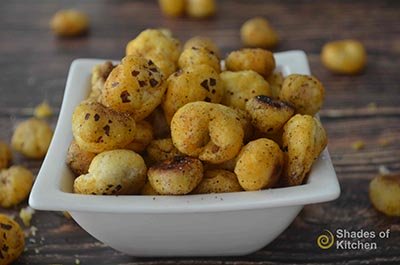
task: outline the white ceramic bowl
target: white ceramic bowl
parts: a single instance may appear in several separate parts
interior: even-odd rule
[[[78,59],[71,64],[60,114],[55,133],[48,152],[30,195],[29,203],[34,209],[43,210],[68,211],[78,224],[96,238],[113,248],[134,256],[200,256],[243,255],[256,251],[271,242],[289,226],[304,205],[332,200],[339,196],[340,188],[327,150],[325,150],[313,166],[307,183],[301,186],[273,189],[251,192],[199,195],[173,196],[107,196],[81,195],[72,193],[73,176],[64,161],[72,138],[71,117],[74,109],[88,94],[92,66],[105,61],[96,59]],[[277,69],[285,75],[293,73],[310,74],[305,52],[299,51],[289,51],[275,54]]]

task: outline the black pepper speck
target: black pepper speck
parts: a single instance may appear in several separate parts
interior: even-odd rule
[[[149,80],[151,87],[154,87],[158,85],[158,81],[152,78],[152,79]]]
[[[107,125],[103,127],[103,129],[106,135],[109,136],[111,135],[109,135],[110,131],[110,127],[111,126]]]
[[[200,85],[208,91],[209,91],[208,80],[207,79],[203,81],[202,81]]]

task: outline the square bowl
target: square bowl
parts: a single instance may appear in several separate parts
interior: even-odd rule
[[[309,175],[307,183],[299,186],[270,189],[258,191],[215,194],[175,196],[139,196],[135,195],[111,196],[81,195],[72,193],[74,177],[65,162],[67,151],[72,138],[71,120],[74,109],[89,94],[91,71],[92,67],[105,61],[97,59],[78,59],[72,62],[69,72],[64,97],[58,121],[52,141],[34,185],[29,200],[31,207],[41,210],[68,211],[78,224],[94,237],[117,250],[136,256],[201,256],[244,255],[255,251],[263,247],[273,240],[289,226],[304,205],[335,200],[340,195],[340,188],[327,148],[315,162]],[[285,76],[293,73],[304,74],[311,74],[304,51],[288,51],[274,54],[278,70]]]

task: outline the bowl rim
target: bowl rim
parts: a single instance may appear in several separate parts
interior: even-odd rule
[[[55,132],[48,151],[32,189],[29,199],[29,204],[32,208],[40,210],[119,213],[180,213],[232,211],[303,205],[329,201],[338,198],[340,194],[340,186],[329,155],[327,147],[313,165],[307,183],[299,186],[242,192],[175,196],[128,195],[112,196],[74,194],[63,190],[63,186],[68,185],[62,178],[62,174],[68,174],[69,169],[64,162],[69,143],[72,138],[71,123],[71,118],[74,107],[82,100],[84,96],[76,96],[79,86],[83,86],[82,82],[87,83],[92,67],[107,60],[99,59],[77,59],[72,62],[69,71],[64,96]],[[306,53],[300,50],[274,53],[277,66],[285,75],[293,73],[302,74],[310,74]]]

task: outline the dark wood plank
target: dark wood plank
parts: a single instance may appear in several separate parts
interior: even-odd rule
[[[71,220],[56,212],[37,212],[34,216],[32,223],[38,230],[36,236],[27,237],[27,250],[15,264],[74,264],[77,258],[84,264],[400,264],[400,218],[388,218],[374,210],[370,204],[367,193],[369,181],[378,171],[381,165],[393,171],[400,171],[400,89],[399,61],[400,49],[400,1],[394,1],[237,1],[219,1],[219,12],[214,18],[202,21],[187,18],[169,19],[162,17],[155,1],[50,1],[16,1],[6,0],[0,2],[0,70],[0,139],[10,141],[13,127],[20,121],[29,117],[33,107],[46,98],[58,113],[61,104],[68,68],[73,59],[82,57],[118,59],[122,57],[126,43],[142,30],[148,27],[169,27],[183,41],[196,34],[202,34],[214,38],[225,53],[241,47],[238,30],[243,20],[256,15],[266,16],[280,33],[282,41],[276,51],[301,49],[307,52],[313,74],[322,80],[326,87],[327,95],[321,117],[329,135],[329,148],[342,188],[342,196],[334,202],[306,206],[290,227],[270,245],[254,254],[242,257],[143,259],[134,258],[115,251],[95,240]],[[319,57],[321,46],[327,41],[342,38],[358,38],[366,45],[368,52],[368,66],[363,74],[356,76],[333,75],[321,65]],[[339,228],[354,230],[361,229],[379,231],[391,228],[391,238],[378,241],[378,251],[335,250],[323,251],[316,247],[315,238],[325,229],[335,230]],[[91,30],[88,36],[70,40],[54,38],[48,28],[48,21],[57,9],[76,7],[88,12],[91,20]],[[28,167],[36,174],[42,162],[29,160],[15,154],[14,162]],[[351,142],[362,140],[367,144],[364,149],[358,151],[351,149]],[[16,215],[24,204],[12,209],[0,211]],[[384,138],[389,140],[389,146],[383,146],[378,142]],[[367,106],[371,103],[376,103],[376,110]],[[49,121],[54,125],[57,119],[56,115]]]

